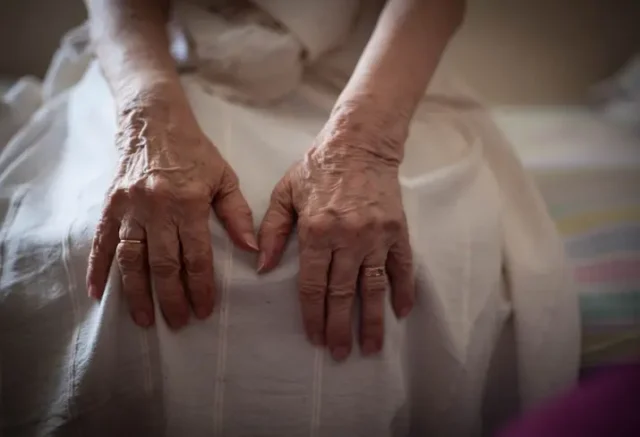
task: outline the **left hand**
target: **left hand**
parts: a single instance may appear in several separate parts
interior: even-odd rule
[[[398,177],[400,159],[383,152],[390,146],[384,130],[363,132],[363,126],[377,123],[356,123],[335,115],[327,124],[303,159],[284,176],[273,191],[270,206],[264,218],[259,235],[260,254],[258,271],[270,270],[278,263],[297,217],[300,262],[299,293],[305,330],[311,342],[317,345],[327,344],[335,360],[343,360],[350,354],[352,347],[352,319],[354,298],[359,290],[361,307],[360,340],[363,355],[378,353],[383,347],[385,297],[388,277],[392,295],[392,305],[398,318],[406,316],[412,308],[415,297],[412,256]]]

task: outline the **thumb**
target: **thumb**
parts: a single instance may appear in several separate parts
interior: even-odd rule
[[[227,167],[224,171],[221,181],[220,189],[216,194],[213,200],[213,207],[216,214],[223,224],[232,241],[241,248],[252,251],[258,251],[259,248],[255,237],[252,214],[248,204],[240,190],[238,178],[231,168]]]
[[[284,251],[288,237],[292,230],[295,217],[295,213],[292,196],[291,181],[288,174],[277,184],[273,191],[269,207],[263,219],[259,232],[259,239],[260,253],[258,261],[258,272],[260,273],[268,271],[274,268],[278,263]]]

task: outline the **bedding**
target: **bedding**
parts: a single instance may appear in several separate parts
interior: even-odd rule
[[[572,279],[579,296],[581,308],[582,342],[581,363],[584,373],[598,368],[640,361],[640,139],[636,125],[628,123],[638,115],[617,113],[622,123],[616,123],[609,112],[587,107],[510,108],[494,109],[494,119],[514,145],[524,164],[533,175],[562,236],[572,268]],[[634,105],[628,105],[626,111],[634,111]]]

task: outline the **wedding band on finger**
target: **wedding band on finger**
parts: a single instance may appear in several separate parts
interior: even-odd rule
[[[137,244],[141,245],[146,243],[145,242],[144,240],[126,239],[121,239],[120,242],[122,244]]]
[[[385,275],[386,274],[385,267],[379,266],[377,267],[365,267],[363,273],[365,277],[380,277]]]

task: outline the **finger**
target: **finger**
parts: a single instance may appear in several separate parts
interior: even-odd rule
[[[387,257],[387,249],[379,249],[366,257],[360,270],[359,278],[359,282],[361,302],[361,330],[360,335],[362,352],[365,356],[377,353],[382,350],[384,337],[384,324],[385,294],[387,286],[387,276],[385,273],[385,261]]]
[[[120,242],[117,247],[116,256],[122,279],[124,296],[128,303],[133,320],[138,326],[147,327],[154,324],[154,314],[148,268],[147,253],[147,246],[145,242],[145,233],[143,228],[132,220],[127,219],[123,222],[120,232]],[[142,243],[135,242],[142,241]]]
[[[213,206],[217,216],[222,222],[230,237],[235,244],[244,249],[252,251],[259,251],[258,245],[254,234],[254,230],[252,214],[247,202],[241,192],[239,187],[238,178],[230,167],[226,167],[221,180],[220,186],[213,200]]]
[[[330,271],[330,275],[328,288],[327,307],[326,338],[327,344],[334,359],[340,361],[346,359],[351,352],[352,346],[353,306],[357,283],[359,269],[362,261],[351,252],[344,249],[339,249],[333,253]]]
[[[180,226],[179,234],[182,251],[182,259],[188,292],[188,295],[196,317],[203,319],[210,315],[214,306],[214,284],[213,253],[210,241],[210,234],[206,217],[192,223]]]
[[[308,337],[312,344],[317,345],[324,345],[325,320],[325,300],[327,288],[327,281],[331,257],[331,252],[327,249],[321,249],[303,248],[300,253],[299,294],[304,327]]]
[[[181,266],[179,248],[178,232],[175,226],[168,222],[154,222],[147,226],[149,266],[153,285],[159,305],[169,326],[174,329],[178,329],[187,323],[189,315],[189,306],[181,279]]]
[[[117,215],[113,197],[108,200],[96,229],[89,258],[86,281],[89,296],[96,299],[101,299],[108,279],[109,273],[119,240],[118,236],[120,225],[120,221]]]
[[[264,272],[272,269],[278,264],[284,251],[289,236],[293,228],[295,215],[292,199],[290,181],[289,177],[287,176],[278,183],[273,192],[271,198],[270,205],[262,221],[259,233],[259,239],[260,253],[258,261],[258,272]]]
[[[412,260],[412,252],[407,228],[405,224],[400,238],[390,249],[387,257],[386,268],[392,293],[392,301],[394,310],[398,318],[402,318],[408,315],[412,308],[415,302],[415,281]]]

